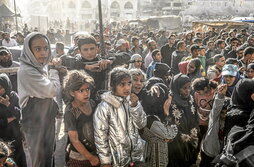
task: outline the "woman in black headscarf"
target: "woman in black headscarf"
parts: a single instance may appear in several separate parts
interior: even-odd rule
[[[250,79],[243,79],[238,82],[233,92],[232,97],[232,109],[227,113],[225,123],[225,133],[227,136],[227,142],[224,147],[223,153],[220,158],[220,163],[228,166],[251,167],[253,166],[254,158],[253,150],[254,148],[254,139],[253,141],[254,135],[254,80]]]
[[[181,74],[177,74],[173,79],[171,83],[172,101],[169,107],[168,113],[165,113],[169,122],[172,122],[177,125],[178,129],[178,134],[173,142],[168,144],[169,156],[169,162],[168,166],[171,167],[182,167],[182,166],[186,167],[190,166],[196,162],[198,150],[197,151],[198,139],[197,135],[199,130],[198,123],[199,125],[198,119],[198,115],[196,110],[194,106],[194,102],[193,98],[190,94],[191,88],[191,81],[188,76]]]
[[[1,139],[6,142],[13,142],[12,144],[14,148],[13,158],[15,162],[16,162],[18,166],[26,167],[25,155],[23,150],[22,141],[19,123],[20,117],[20,108],[18,104],[18,96],[16,92],[12,91],[12,86],[10,81],[7,75],[5,74],[0,74],[0,139]]]
[[[232,99],[231,106],[232,104],[232,109],[227,113],[225,123],[225,135],[229,134],[228,133],[234,125],[241,126],[239,127],[243,127],[246,125],[251,113],[251,112],[254,108],[254,102],[252,98],[252,97],[254,93],[254,80],[250,79],[241,79],[236,85],[233,91],[232,95]]]

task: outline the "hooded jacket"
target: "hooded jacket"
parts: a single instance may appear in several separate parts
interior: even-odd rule
[[[137,129],[140,129],[146,126],[147,119],[142,107],[140,103],[135,107],[130,107],[128,100],[114,95],[110,92],[107,92],[102,95],[102,102],[98,105],[94,115],[94,129],[95,143],[97,148],[97,152],[100,159],[101,164],[113,164],[113,166],[122,167],[126,166],[131,162],[133,157],[136,157],[138,151],[140,151],[144,148],[139,148],[138,142],[140,137],[137,133]]]
[[[36,32],[33,32],[26,37],[24,42],[24,46],[21,54],[20,61],[20,67],[18,71],[18,90],[20,99],[19,104],[20,102],[20,107],[23,109],[27,104],[29,97],[35,97],[43,99],[56,97],[57,92],[61,91],[60,90],[60,85],[59,80],[58,71],[54,69],[50,69],[48,72],[48,67],[47,65],[50,61],[52,58],[49,40],[46,36]],[[31,50],[29,47],[29,41],[35,36],[39,34],[42,35],[48,41],[49,51],[49,55],[46,60],[43,64],[38,63]]]

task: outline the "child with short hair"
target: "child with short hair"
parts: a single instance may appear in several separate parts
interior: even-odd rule
[[[154,72],[153,74],[155,67],[155,65],[158,63],[160,63],[162,58],[161,53],[159,49],[155,49],[154,51],[153,49],[151,56],[152,54],[152,57],[153,61],[151,62],[147,68],[146,74],[148,79],[154,76]]]
[[[128,70],[123,68],[114,68],[110,73],[110,83],[111,91],[107,92],[102,95],[102,101],[98,105],[93,118],[96,123],[94,126],[95,143],[97,148],[97,152],[103,167],[107,167],[116,166],[121,167],[129,165],[133,165],[133,150],[138,151],[135,149],[138,138],[139,138],[137,133],[135,133],[136,129],[141,129],[146,126],[146,115],[139,101],[137,96],[133,93],[131,93],[131,76]]]
[[[201,141],[206,132],[208,127],[209,117],[210,111],[212,110],[214,98],[215,92],[216,94],[217,83],[213,81],[211,81],[207,78],[206,77],[202,77],[200,78],[196,78],[192,83],[192,87],[194,91],[194,101],[196,105],[199,118],[200,137],[200,141]]]
[[[64,122],[66,131],[67,131],[70,143],[69,144],[69,152],[67,166],[70,167],[90,167],[99,165],[99,160],[96,154],[96,150],[94,140],[93,119],[92,119],[95,108],[95,102],[90,99],[91,90],[94,85],[94,81],[92,77],[85,72],[81,71],[74,70],[74,71],[69,72],[64,81],[64,92],[66,95],[67,101],[67,105],[65,109]]]

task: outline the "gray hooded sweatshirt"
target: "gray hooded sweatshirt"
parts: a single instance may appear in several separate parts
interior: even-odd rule
[[[31,38],[40,33],[36,32],[33,32],[26,37],[24,42],[24,46],[21,54],[20,61],[20,67],[17,74],[18,74],[18,89],[19,99],[20,97],[19,103],[22,110],[27,104],[29,97],[35,97],[43,99],[47,98],[51,98],[55,97],[60,90],[60,85],[59,80],[58,71],[54,69],[50,69],[48,72],[48,67],[47,65],[50,61],[52,58],[49,40],[46,36],[41,34],[43,36],[47,39],[49,47],[49,55],[45,62],[42,64],[38,63],[31,50],[29,47],[29,42]]]

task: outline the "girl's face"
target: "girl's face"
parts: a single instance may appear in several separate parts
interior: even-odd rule
[[[6,162],[7,157],[2,157],[4,158],[0,158],[0,167],[4,167],[4,165]]]
[[[188,82],[181,87],[183,88],[180,88],[180,92],[179,90],[180,96],[181,96],[185,98],[189,96],[191,91],[191,82]]]
[[[49,48],[47,40],[44,38],[39,38],[34,40],[33,40],[31,44],[31,50],[38,63],[43,64],[47,59],[49,55]]]
[[[3,89],[2,85],[0,85],[0,96],[3,96],[6,92],[4,88]]]
[[[251,79],[254,78],[254,70],[251,68],[246,71],[247,77]]]
[[[188,62],[187,70],[188,75],[189,74],[195,72],[196,68],[195,64],[190,62],[189,64]]]
[[[115,90],[114,95],[122,97],[126,97],[131,94],[131,88],[132,84],[131,82],[131,78],[127,78],[123,79],[116,87]]]
[[[144,86],[144,84],[145,80],[143,75],[133,75],[132,80],[132,87],[131,91],[136,94],[138,94]]]
[[[134,67],[138,69],[140,69],[142,65],[143,61],[142,62],[142,58],[137,58],[134,63]]]
[[[91,90],[90,89],[90,85],[87,83],[83,84],[79,89],[79,90],[71,92],[71,94],[74,98],[74,101],[78,103],[85,103],[89,101],[90,97]]]

